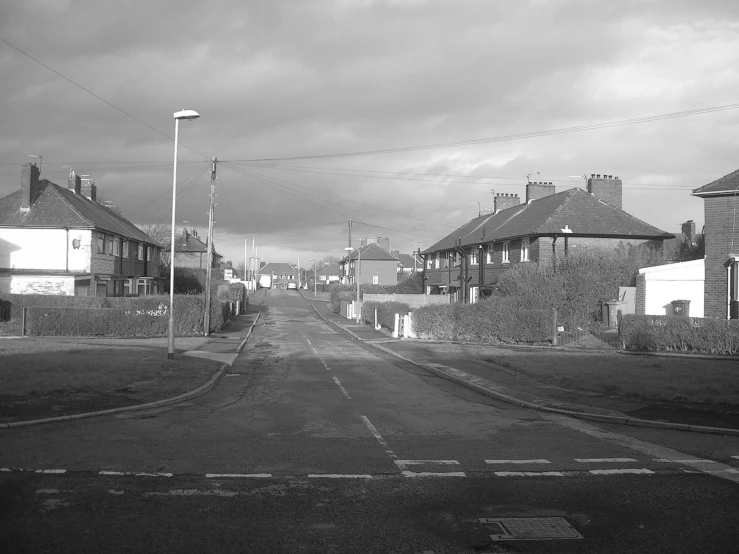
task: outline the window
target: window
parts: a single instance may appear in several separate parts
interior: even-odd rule
[[[106,235],[105,238],[105,253],[111,255],[113,254],[113,245],[114,239],[111,235]]]
[[[377,276],[373,276],[372,279],[372,283],[375,285],[379,284],[379,277]]]
[[[470,254],[469,258],[471,266],[472,265],[478,265],[479,261],[478,248],[474,247],[473,247]]]
[[[144,245],[140,243],[138,245],[138,260],[144,260]]]
[[[122,241],[121,256],[124,257],[129,257],[130,253],[128,245],[128,240],[124,239]]]
[[[473,304],[477,302],[479,298],[479,287],[475,286],[474,287],[470,287],[470,294],[469,303]]]
[[[120,254],[120,242],[118,238],[117,237],[113,239],[113,255],[115,256],[119,256]]]
[[[447,268],[448,268],[450,264],[450,260],[449,259],[451,255],[451,252],[444,252],[443,255],[443,262],[442,267],[446,269]]]
[[[156,249],[152,246],[148,246],[147,249],[147,259],[150,261],[155,261],[155,257]]]
[[[435,261],[435,264],[434,266],[437,270],[440,266],[440,254],[437,253],[434,257]]]
[[[494,246],[495,245],[491,244],[487,247],[486,252],[486,260],[488,264],[493,264]]]
[[[432,269],[433,265],[433,257],[430,253],[427,257],[426,261],[426,265],[427,269]]]
[[[529,240],[528,238],[524,238],[521,242],[521,256],[520,261],[522,262],[529,261]]]
[[[103,233],[98,233],[97,246],[97,250],[99,254],[100,254],[104,253],[105,243],[105,234]]]
[[[461,265],[461,256],[458,251],[454,251],[453,256],[453,266],[456,267]]]
[[[509,245],[508,241],[503,243],[502,258],[502,263],[508,263],[510,262],[509,257]]]

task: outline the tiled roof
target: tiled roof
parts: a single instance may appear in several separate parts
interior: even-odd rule
[[[518,238],[545,235],[561,234],[564,227],[570,229],[573,236],[668,239],[674,236],[644,222],[620,209],[601,201],[583,189],[574,188],[530,202],[502,210],[495,214],[484,215],[474,219],[448,235],[424,251],[426,253],[453,249],[458,238],[461,238],[463,246]]]
[[[207,244],[194,235],[189,234],[185,237],[182,232],[175,236],[175,252],[183,252],[181,253],[189,252],[194,253],[203,252],[207,252]]]
[[[288,275],[290,274],[297,275],[297,271],[294,267],[287,263],[268,263],[259,270],[260,274]]]
[[[68,228],[99,229],[127,238],[154,245],[158,244],[154,240],[118,213],[81,195],[46,180],[40,180],[39,191],[28,212],[22,213],[20,209],[22,192],[19,190],[0,199],[0,227],[52,228]]]
[[[397,262],[397,258],[394,257],[376,243],[370,243],[360,248],[361,254],[361,259],[365,260],[382,261],[384,260]],[[342,262],[357,259],[358,255],[355,249],[351,254],[343,259]]]
[[[692,194],[700,197],[719,194],[736,194],[739,189],[739,169],[708,184],[693,190]]]
[[[321,269],[316,273],[320,276],[332,276],[341,275],[341,271],[340,267],[338,263],[332,263]]]
[[[397,258],[399,263],[403,267],[416,267],[423,268],[423,261],[419,257],[414,254],[412,255],[410,254],[400,253]]]

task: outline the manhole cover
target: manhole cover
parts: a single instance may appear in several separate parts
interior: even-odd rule
[[[494,525],[494,534],[489,535],[493,541],[536,540],[583,539],[582,535],[578,532],[562,517],[542,517],[538,518],[479,518],[480,523]]]

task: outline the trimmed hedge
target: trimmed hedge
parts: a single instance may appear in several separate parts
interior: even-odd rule
[[[418,336],[438,340],[453,340],[489,343],[505,342],[512,343],[543,343],[551,341],[552,325],[552,312],[548,310],[521,309],[520,304],[511,299],[499,297],[481,301],[474,304],[457,304],[426,306],[413,311],[414,330]]]
[[[731,320],[674,316],[642,315],[627,314],[622,317],[619,327],[620,336],[625,349],[651,351],[689,351],[712,354],[734,354],[739,352],[739,320]]]
[[[411,310],[410,306],[404,303],[391,301],[385,302],[368,301],[363,303],[362,308],[362,320],[374,326],[374,310],[377,309],[377,314],[378,322],[381,326],[393,331],[395,323],[395,314],[398,313],[401,317],[408,314]]]
[[[356,284],[351,285],[335,285],[331,290],[330,304],[331,310],[335,313],[339,313],[342,301],[351,302],[356,300],[357,294]],[[396,287],[393,285],[383,285],[361,284],[360,289],[360,302],[365,294],[392,294],[396,292]]]

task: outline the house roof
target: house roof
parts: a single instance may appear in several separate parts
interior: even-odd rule
[[[542,236],[561,235],[564,228],[571,230],[571,236],[591,236],[596,237],[669,239],[675,236],[644,222],[616,207],[603,202],[581,188],[574,188],[556,194],[473,219],[422,252],[425,253],[454,249],[457,238],[461,238],[462,246],[533,236]]]
[[[370,243],[360,248],[361,254],[361,259],[365,260],[382,261],[392,261],[397,262],[397,259],[377,244],[375,243]],[[355,250],[350,253],[351,254],[340,261],[345,262],[348,260],[353,260],[358,258],[357,250]]]
[[[693,189],[692,194],[699,197],[727,194],[736,194],[739,189],[739,170],[737,170],[699,188]]]
[[[162,246],[118,213],[100,204],[44,179],[39,181],[38,194],[27,213],[20,211],[22,192],[18,190],[0,199],[0,227],[98,229],[149,244]]]
[[[397,257],[399,264],[403,267],[423,267],[423,262],[416,254],[410,255],[412,254],[399,253]]]
[[[334,276],[341,275],[341,271],[340,267],[338,263],[331,263],[320,270],[316,273],[321,276]]]
[[[287,263],[268,263],[259,270],[260,274],[288,275],[290,274],[297,275],[297,271],[296,268]]]

